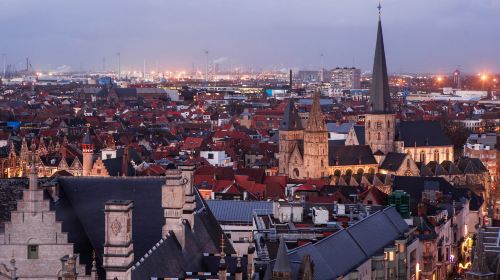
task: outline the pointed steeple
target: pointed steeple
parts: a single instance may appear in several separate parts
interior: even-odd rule
[[[319,92],[314,95],[314,96],[312,105],[307,124],[306,131],[313,132],[321,132],[326,131],[326,127],[322,113],[320,103],[320,96]]]
[[[273,274],[276,273],[283,273],[287,274],[292,272],[289,261],[287,249],[286,244],[283,238],[280,238],[278,250],[276,257],[276,259],[273,270]]]
[[[386,62],[382,28],[381,20],[380,15],[380,9],[381,7],[379,3],[379,18],[378,25],[377,38],[374,58],[372,82],[368,112],[376,114],[391,114],[392,112],[388,78]]]
[[[294,101],[291,99],[289,99],[286,105],[283,119],[280,124],[280,130],[283,131],[303,130],[303,128],[299,117],[296,109],[294,105]]]

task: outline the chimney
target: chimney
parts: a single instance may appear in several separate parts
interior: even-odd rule
[[[418,208],[417,211],[417,215],[420,217],[425,217],[427,213],[427,208],[426,204],[422,203],[419,203],[417,207]]]
[[[182,181],[184,188],[185,195],[184,198],[184,204],[182,218],[188,221],[192,230],[194,227],[194,218],[193,214],[196,207],[194,189],[193,185],[194,181],[194,173],[195,169],[196,169],[194,165],[180,165],[179,168],[182,172]]]
[[[237,260],[235,275],[235,280],[243,280],[243,273],[241,261],[241,257],[239,256],[238,255]]]
[[[130,279],[130,269],[133,263],[134,259],[132,236],[132,216],[133,202],[129,200],[113,200],[107,202],[105,205],[105,239],[103,261],[103,267],[106,272],[106,279],[114,279],[123,280]]]
[[[247,251],[248,255],[247,256],[247,275],[248,279],[253,279],[254,273],[254,258],[255,248],[253,244],[253,241],[251,241]]]
[[[182,222],[183,218],[183,212],[185,204],[185,190],[183,182],[187,181],[182,175],[182,171],[178,169],[166,170],[166,181],[162,188],[162,207],[164,210],[165,223],[162,229],[162,236],[167,236],[171,231],[184,249],[185,245],[185,234],[184,232],[185,226]]]
[[[128,171],[130,159],[129,158],[129,147],[127,146],[124,147],[124,152],[122,160],[122,164],[121,173],[123,176],[129,176]]]

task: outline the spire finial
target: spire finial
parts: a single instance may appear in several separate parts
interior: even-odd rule
[[[220,245],[221,255],[224,255],[225,243],[224,245],[225,240],[224,238],[224,234],[221,234],[221,241]]]
[[[379,0],[379,3],[377,7],[379,14],[379,18],[380,20],[382,5],[381,7],[381,3]]]

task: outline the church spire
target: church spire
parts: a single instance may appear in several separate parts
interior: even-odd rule
[[[306,131],[313,132],[321,132],[326,131],[326,127],[324,121],[321,109],[320,100],[320,94],[319,92],[314,95],[314,96],[312,105],[307,124]]]
[[[371,89],[369,106],[368,110],[370,113],[381,114],[391,114],[392,112],[389,88],[387,69],[386,62],[382,28],[381,19],[380,15],[381,7],[379,2],[378,8],[379,12],[379,16],[377,36],[375,52],[374,58],[372,82]]]

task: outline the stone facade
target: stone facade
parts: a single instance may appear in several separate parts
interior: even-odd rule
[[[394,151],[395,127],[395,114],[366,114],[365,119],[365,138],[366,142],[371,148],[374,153],[379,151],[385,154],[389,153]]]
[[[5,223],[4,231],[0,233],[0,263],[9,263],[14,259],[19,279],[59,279],[63,272],[62,270],[63,258],[67,256],[75,259],[75,269],[79,275],[79,279],[90,279],[90,276],[85,276],[85,267],[78,262],[78,256],[73,254],[73,244],[69,243],[67,234],[61,231],[61,223],[56,220],[55,212],[50,210],[49,201],[44,199],[44,191],[38,188],[38,179],[35,166],[33,164],[29,176],[29,189],[23,191],[23,198],[17,202],[17,210],[11,212],[11,217],[9,222]]]

